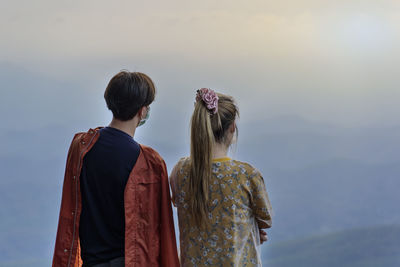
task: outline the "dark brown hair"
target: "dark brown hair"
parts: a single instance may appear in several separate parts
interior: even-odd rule
[[[111,79],[105,91],[104,96],[108,109],[112,111],[114,118],[124,121],[132,119],[143,106],[148,106],[154,101],[155,95],[155,87],[153,82],[150,77],[143,73],[137,72],[121,71]]]
[[[201,100],[196,102],[191,121],[191,140],[189,186],[189,211],[199,226],[204,225],[208,211],[209,193],[209,188],[212,172],[212,154],[214,142],[230,145],[226,139],[228,129],[239,115],[239,111],[232,97],[221,94],[217,94],[219,98],[218,103],[218,112],[212,115]],[[238,133],[236,128],[236,134]]]

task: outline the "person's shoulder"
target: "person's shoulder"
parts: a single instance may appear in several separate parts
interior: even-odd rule
[[[185,169],[187,169],[190,164],[190,157],[181,157],[174,166],[173,169],[172,173],[176,173],[175,174],[179,173],[183,173]]]
[[[98,127],[93,129],[91,127],[88,131],[84,132],[81,132],[75,133],[73,138],[71,144],[72,147],[84,145],[88,144],[91,142],[98,132],[102,127]]]
[[[164,160],[160,154],[154,149],[152,147],[140,144],[141,151],[147,160],[155,164],[165,164],[164,161]]]
[[[240,168],[244,168],[248,170],[256,170],[256,168],[251,164],[250,163],[238,160],[233,159],[231,160],[234,166],[238,166]]]
[[[178,160],[177,165],[183,166],[188,164],[189,162],[190,164],[190,157],[186,156],[184,157],[182,157]]]
[[[261,172],[254,166],[251,164],[247,162],[236,160],[232,160],[232,165],[236,166],[242,170],[242,173],[247,174],[247,176],[251,177],[258,176],[262,176]]]

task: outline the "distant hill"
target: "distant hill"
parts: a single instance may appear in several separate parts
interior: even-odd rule
[[[301,239],[276,244],[264,245],[263,266],[270,267],[318,267],[320,266],[327,267],[400,267],[400,225],[394,226],[385,226],[353,229],[330,234]]]

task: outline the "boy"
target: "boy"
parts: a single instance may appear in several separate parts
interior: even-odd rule
[[[155,87],[150,77],[142,73],[122,71],[111,79],[103,95],[114,117],[108,127],[91,129],[86,133],[79,133],[75,135],[68,152],[57,235],[53,260],[53,267],[70,267],[81,266],[85,267],[162,266],[179,266],[170,198],[167,169],[160,155],[151,148],[138,144],[133,138],[137,127],[143,124],[149,115],[149,105],[153,102],[155,95]]]

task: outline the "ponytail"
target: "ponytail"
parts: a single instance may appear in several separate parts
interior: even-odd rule
[[[190,162],[189,185],[189,204],[190,212],[199,226],[204,224],[208,211],[209,186],[211,178],[212,158],[212,148],[214,141],[214,135],[212,129],[210,116],[212,116],[205,106],[199,100],[195,105],[195,109],[191,121],[191,139]]]

